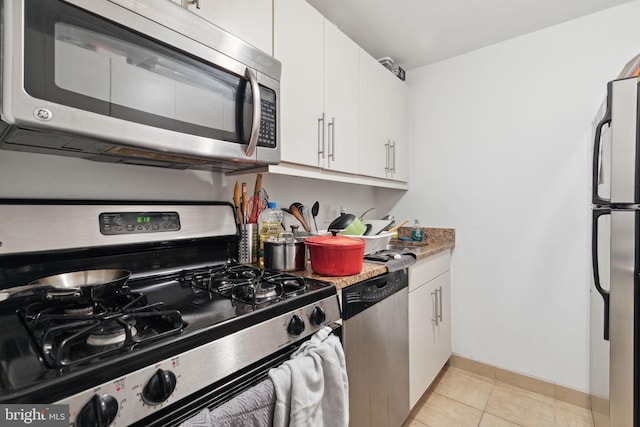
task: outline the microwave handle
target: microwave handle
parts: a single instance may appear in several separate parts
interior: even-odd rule
[[[261,121],[261,99],[259,85],[255,73],[247,66],[245,73],[245,77],[248,79],[252,89],[253,109],[253,121],[249,143],[245,152],[247,157],[251,157],[253,154],[257,145],[259,136]]]

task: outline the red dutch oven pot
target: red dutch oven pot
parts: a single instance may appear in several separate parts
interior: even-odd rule
[[[314,273],[327,276],[346,276],[360,273],[363,263],[365,241],[362,239],[333,234],[313,237],[305,239],[305,244],[309,249],[311,267]]]

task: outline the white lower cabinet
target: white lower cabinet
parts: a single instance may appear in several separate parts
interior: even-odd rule
[[[409,339],[409,371],[410,409],[414,406],[430,385],[451,355],[451,309],[450,297],[451,293],[450,284],[450,251],[447,250],[420,260],[409,269],[408,315]]]

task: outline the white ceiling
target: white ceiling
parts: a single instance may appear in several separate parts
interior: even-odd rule
[[[391,57],[396,64],[407,70],[432,63],[551,26],[633,0],[412,0],[306,0],[375,58]]]

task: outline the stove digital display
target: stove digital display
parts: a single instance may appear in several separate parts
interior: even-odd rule
[[[113,212],[111,213],[100,213],[99,218],[100,233],[104,235],[113,235],[147,233],[174,231],[180,230],[180,219],[177,212]]]

